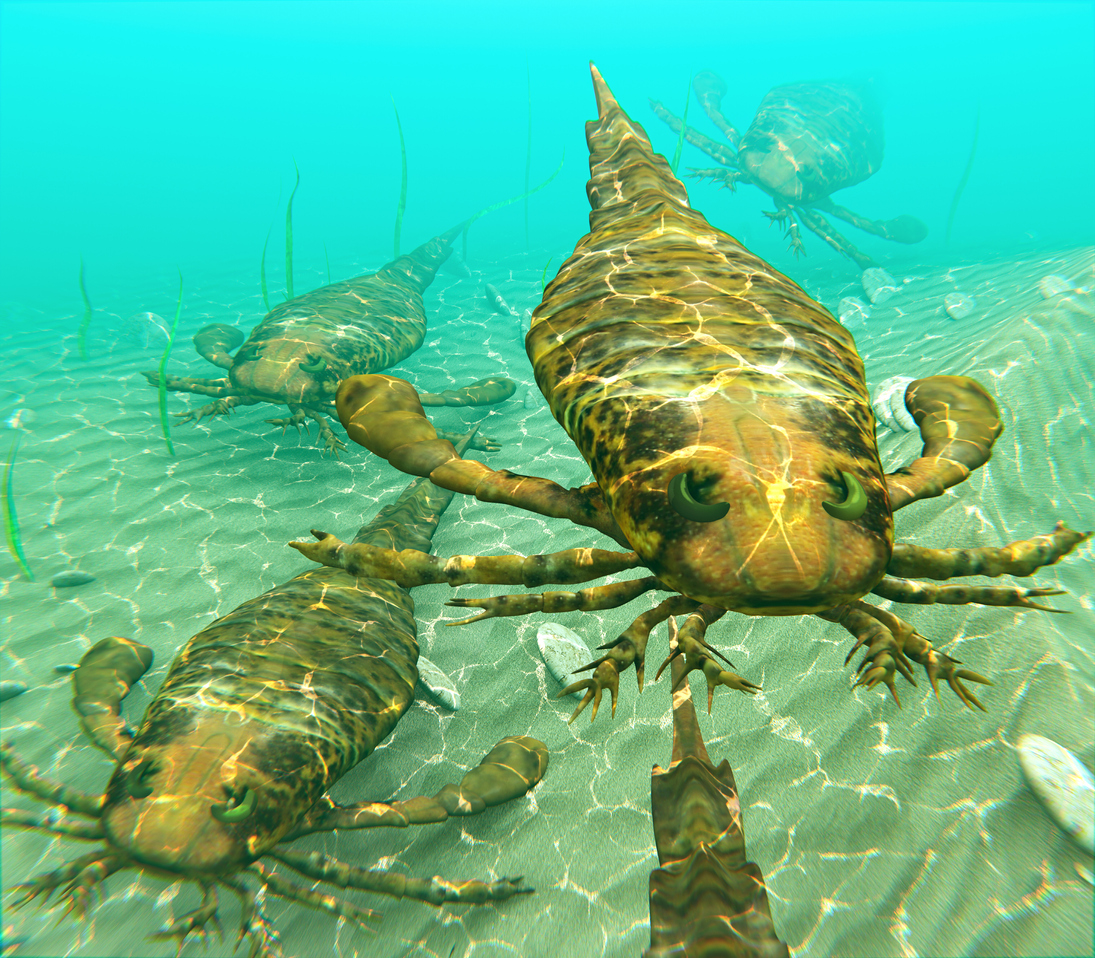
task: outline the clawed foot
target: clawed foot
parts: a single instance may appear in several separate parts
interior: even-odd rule
[[[701,180],[709,179],[720,182],[721,187],[736,193],[736,183],[742,179],[742,174],[737,171],[720,168],[710,169],[688,168],[688,177]]]
[[[264,420],[266,423],[282,427],[284,437],[289,426],[295,426],[299,436],[301,432],[301,426],[304,426],[304,432],[310,436],[309,423],[309,418],[302,412],[298,412],[289,417],[285,417]]]
[[[206,417],[213,418],[220,416],[228,417],[231,413],[232,406],[223,399],[218,399],[195,410],[174,414],[179,422],[192,422],[196,424]]]

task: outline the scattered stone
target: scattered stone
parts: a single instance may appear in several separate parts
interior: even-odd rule
[[[34,410],[26,407],[21,407],[16,409],[5,419],[4,424],[5,428],[10,429],[18,429],[22,428],[27,424],[34,422],[37,418]]]
[[[1034,734],[1025,734],[1019,738],[1017,749],[1019,761],[1028,784],[1055,822],[1090,856],[1095,851],[1095,777],[1071,752],[1049,739]]]
[[[1074,290],[1073,284],[1065,277],[1058,274],[1050,274],[1039,280],[1038,287],[1041,294],[1047,300],[1063,294],[1070,293]]]
[[[14,681],[0,681],[0,702],[5,702],[18,696],[26,692],[28,687],[22,683]]]
[[[880,268],[871,268],[864,271],[861,278],[862,285],[872,304],[878,304],[886,301],[901,288],[892,275]]]
[[[160,349],[164,348],[168,342],[170,337],[169,327],[165,320],[157,314],[150,312],[141,312],[130,317],[123,323],[121,331],[125,339],[134,345],[145,349],[153,347]]]
[[[496,312],[505,315],[516,317],[518,314],[510,307],[496,287],[489,283],[483,285],[486,295]]]
[[[564,687],[583,678],[588,677],[588,673],[573,674],[579,669],[587,665],[596,658],[581,637],[571,630],[557,623],[545,623],[538,629],[537,640],[541,656],[550,673]],[[580,699],[584,694],[582,690],[570,694]]]
[[[967,294],[955,291],[947,294],[944,299],[945,310],[951,318],[955,320],[962,319],[972,314],[976,307],[976,300]]]
[[[417,662],[420,683],[426,691],[429,698],[452,711],[460,710],[461,698],[459,692],[451,680],[431,661],[425,657],[420,655]]]
[[[50,581],[50,585],[55,588],[67,588],[74,587],[90,583],[96,581],[96,577],[88,573],[77,570],[67,570],[53,576]]]
[[[846,327],[865,322],[871,316],[871,310],[869,306],[857,297],[845,297],[838,303],[838,316],[840,323]]]
[[[76,664],[62,664],[54,667],[53,671],[58,674],[63,675],[70,674],[76,671],[79,666]]]
[[[872,398],[872,405],[877,422],[898,433],[915,431],[918,427],[905,405],[904,398],[907,387],[914,380],[908,377],[896,376],[888,379],[879,384]]]

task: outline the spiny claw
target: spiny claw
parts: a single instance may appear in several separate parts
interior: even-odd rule
[[[589,668],[596,664],[596,670],[590,679],[581,680],[565,687],[556,697],[562,697],[584,689],[585,694],[568,721],[570,725],[584,710],[592,700],[591,723],[595,720],[601,700],[603,690],[607,688],[610,692],[612,714],[613,718],[616,709],[619,683],[619,674],[613,660],[606,657],[582,668]]]
[[[724,685],[729,688],[754,695],[761,690],[761,686],[752,683],[735,673],[720,669],[713,660],[709,659],[705,662],[703,670],[707,679],[708,693],[708,714],[711,715],[714,691],[718,685]]]
[[[881,665],[875,665],[858,679],[853,688],[863,686],[870,690],[880,681],[886,685],[900,709],[901,705],[894,681],[894,672],[892,667],[888,668]]]

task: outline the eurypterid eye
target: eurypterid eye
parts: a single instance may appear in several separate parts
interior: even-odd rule
[[[136,799],[142,799],[152,794],[153,790],[152,786],[148,784],[148,780],[158,771],[151,759],[145,759],[129,771],[125,783],[126,790],[130,796]]]
[[[215,804],[210,807],[210,812],[213,818],[222,823],[229,824],[237,824],[245,820],[254,812],[257,802],[256,793],[248,785],[241,799],[237,801],[230,799],[224,803]]]
[[[866,510],[868,502],[865,491],[859,481],[852,474],[842,470],[841,475],[845,489],[845,499],[841,502],[834,502],[824,501],[822,505],[826,512],[835,518],[847,521],[851,521],[860,518]]]
[[[679,515],[694,522],[707,523],[717,521],[723,518],[729,510],[729,502],[706,503],[697,498],[703,494],[693,486],[690,474],[686,472],[678,473],[670,482],[667,489],[670,505]]]

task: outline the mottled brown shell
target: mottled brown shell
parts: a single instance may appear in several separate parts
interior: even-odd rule
[[[742,169],[773,195],[793,202],[810,203],[823,199],[835,191],[861,182],[880,169],[885,148],[881,110],[869,86],[830,82],[805,82],[776,86],[764,96],[753,122],[739,143],[739,159]]]

